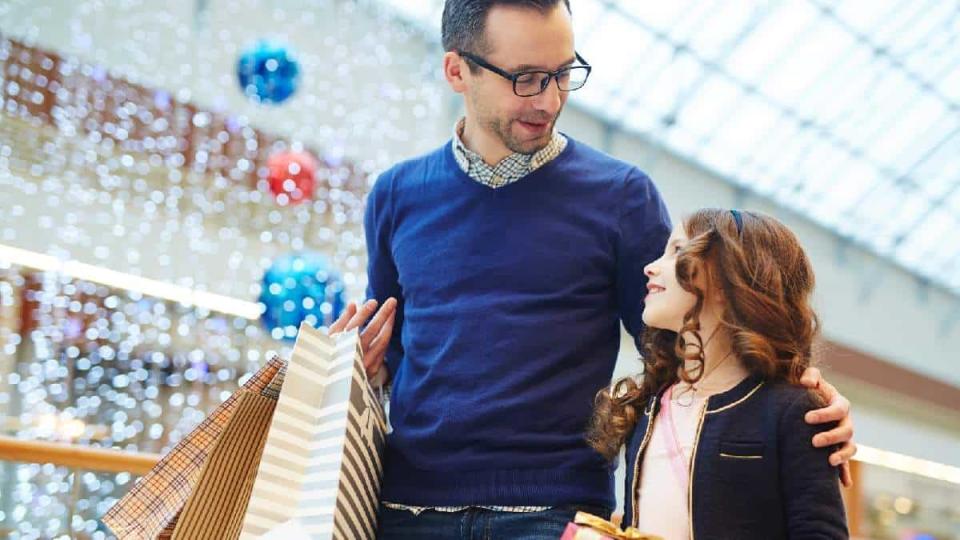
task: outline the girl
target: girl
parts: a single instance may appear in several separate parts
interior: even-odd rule
[[[814,284],[811,265],[793,233],[775,219],[755,213],[704,208],[676,227],[662,256],[645,268],[649,290],[642,318],[646,325],[643,383],[625,379],[599,393],[589,436],[592,446],[612,460],[626,442],[625,524],[668,539],[701,539],[848,538],[836,469],[828,464],[829,448],[815,449],[811,437],[830,426],[809,426],[803,415],[818,404],[811,393],[799,386],[799,378],[811,361],[811,351],[819,322],[809,303]]]

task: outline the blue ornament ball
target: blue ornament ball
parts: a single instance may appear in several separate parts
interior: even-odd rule
[[[296,338],[300,324],[305,321],[314,327],[327,326],[333,323],[346,306],[345,289],[342,279],[322,255],[310,251],[285,255],[275,259],[263,276],[261,293],[259,301],[263,307],[261,319],[273,337],[277,339],[292,340]]]
[[[237,64],[237,73],[240,86],[245,95],[258,102],[280,104],[295,93],[299,81],[300,67],[293,53],[282,45],[266,41],[259,41],[242,53]]]

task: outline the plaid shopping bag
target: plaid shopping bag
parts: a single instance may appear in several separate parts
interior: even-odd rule
[[[214,450],[221,435],[229,425],[244,395],[260,395],[272,384],[285,365],[280,359],[271,359],[238,390],[219,406],[178,444],[159,461],[155,467],[138,481],[136,485],[103,516],[102,520],[120,539],[151,540],[159,538],[168,538],[173,534],[179,514],[184,507],[198,483],[208,458]]]
[[[242,539],[264,538],[345,539],[357,540],[375,537],[377,508],[382,474],[382,453],[385,441],[386,421],[383,410],[368,382],[356,331],[333,337],[302,324],[267,440],[241,534]]]
[[[250,496],[259,463],[266,441],[266,437],[284,380],[285,368],[280,369],[269,386],[259,393],[243,389],[234,413],[206,461],[197,484],[177,519],[171,540],[236,540],[239,536],[243,518]]]

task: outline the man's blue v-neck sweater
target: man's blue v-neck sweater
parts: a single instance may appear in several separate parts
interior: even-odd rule
[[[394,296],[400,303],[386,363],[392,380],[389,435],[382,498],[387,501],[421,506],[597,504],[614,507],[612,470],[585,442],[584,436],[595,393],[610,382],[620,343],[620,320],[635,337],[640,332],[646,281],[642,268],[660,255],[671,230],[667,211],[651,180],[638,169],[570,139],[561,155],[513,184],[493,190],[469,178],[457,165],[449,143],[429,154],[397,165],[380,176],[368,199],[365,220],[368,255],[368,297],[381,301]]]

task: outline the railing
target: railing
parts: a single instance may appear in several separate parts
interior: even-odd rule
[[[71,444],[31,441],[4,436],[0,436],[0,461],[7,461],[31,463],[48,463],[86,471],[107,472],[127,472],[137,475],[142,475],[151,469],[161,457],[159,454],[141,453],[131,453],[113,450],[93,448]]]
[[[74,444],[27,440],[0,435],[0,483],[2,487],[0,511],[0,538],[7,538],[17,532],[33,536],[81,539],[112,538],[98,519],[110,502],[103,502],[104,508],[97,507],[96,500],[104,501],[104,493],[94,495],[95,487],[106,482],[118,483],[117,477],[125,477],[128,485],[152,468],[160,458],[160,454],[127,452],[95,448]],[[24,486],[23,472],[32,477],[27,482],[35,489],[29,502],[15,500],[14,486]],[[37,499],[45,496],[50,502],[46,505],[38,505]],[[118,497],[123,493],[111,491],[109,496]],[[24,532],[25,526],[32,527]]]

